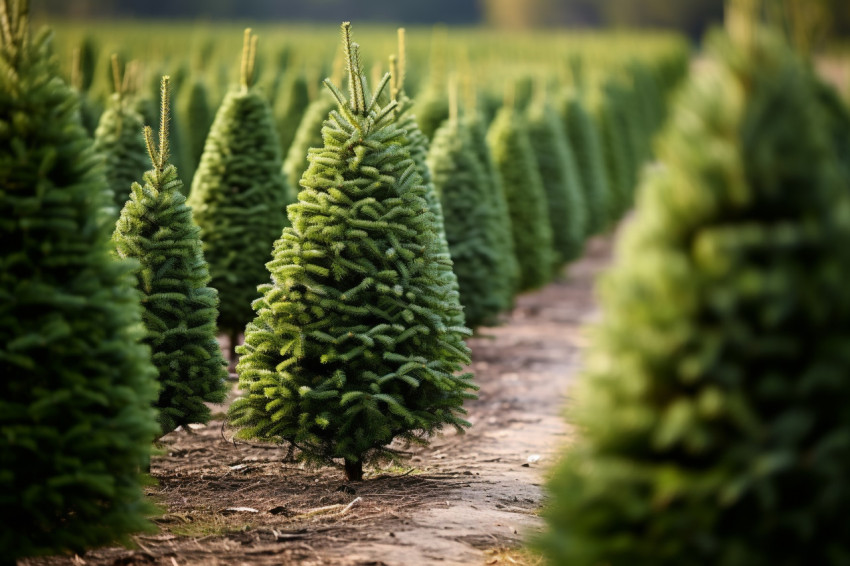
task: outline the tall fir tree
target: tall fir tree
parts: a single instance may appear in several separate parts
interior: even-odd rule
[[[362,480],[363,465],[399,456],[388,444],[395,439],[421,443],[447,424],[462,430],[470,424],[463,420],[463,401],[474,396],[470,373],[458,373],[470,357],[462,338],[470,331],[450,324],[461,310],[453,288],[442,278],[436,220],[424,198],[425,188],[407,149],[406,132],[395,124],[395,101],[382,106],[378,102],[390,76],[386,76],[371,97],[361,70],[356,44],[351,44],[349,23],[344,23],[343,32],[349,79],[348,99],[326,80],[340,106],[326,120],[323,130],[324,147],[310,150],[310,165],[301,180],[299,202],[288,207],[292,223],[276,243],[272,260],[267,264],[273,280],[262,287],[263,297],[253,304],[258,315],[248,327],[238,367],[240,386],[247,396],[236,400],[228,412],[241,437],[291,443],[305,461],[324,464],[342,458],[348,480]]]
[[[507,102],[499,112],[490,127],[486,138],[503,184],[510,216],[513,244],[519,270],[517,291],[525,291],[541,287],[551,281],[554,258],[553,237],[544,187],[529,137],[523,114],[514,109],[512,103]]]
[[[103,157],[106,167],[106,177],[113,196],[117,216],[129,197],[131,185],[147,170],[147,155],[142,135],[143,121],[142,116],[136,111],[133,100],[134,90],[132,85],[133,77],[132,65],[128,65],[122,78],[119,68],[117,54],[112,58],[115,92],[111,97],[95,132],[95,150]]]
[[[497,316],[503,310],[504,300],[503,290],[506,276],[501,270],[503,263],[500,257],[499,237],[506,229],[489,194],[492,189],[487,183],[485,171],[472,146],[472,137],[458,118],[457,93],[452,93],[450,100],[450,117],[436,132],[429,151],[427,165],[433,176],[434,188],[440,199],[445,221],[445,231],[459,287],[459,299],[464,308],[466,324],[472,328],[497,322]]]
[[[27,556],[64,552],[82,553],[87,548],[116,541],[128,542],[129,534],[150,527],[145,515],[152,507],[143,499],[139,471],[145,464],[157,427],[153,404],[157,388],[148,348],[142,345],[139,300],[131,281],[131,264],[112,257],[108,225],[98,213],[107,203],[108,189],[100,161],[79,116],[77,97],[59,77],[47,33],[30,36],[26,1],[0,0],[0,60],[6,72],[0,73],[0,225],[0,399],[0,555],[6,564]]]
[[[587,211],[587,220],[586,227],[588,236],[598,234],[607,229],[610,223],[609,202],[611,197],[600,136],[597,126],[588,112],[579,90],[579,93],[571,93],[562,100],[558,107],[559,112],[563,120],[568,137],[574,151],[583,189]]]
[[[208,137],[187,204],[192,208],[195,220],[200,227],[205,256],[209,264],[211,279],[210,286],[218,290],[220,298],[218,326],[229,334],[231,347],[231,364],[235,363],[234,349],[245,326],[252,318],[251,303],[260,296],[256,287],[268,278],[264,267],[274,243],[287,223],[285,207],[292,199],[280,170],[281,154],[270,108],[265,99],[253,87],[253,61],[256,37],[246,30],[241,73],[241,85],[227,94],[217,113]]]
[[[204,258],[198,228],[187,205],[175,167],[168,163],[169,77],[163,77],[159,145],[155,146],[150,126],[144,129],[147,150],[154,168],[144,174],[144,185],[133,183],[131,196],[121,213],[113,238],[118,255],[138,261],[136,272],[137,287],[141,295],[146,336],[145,343],[150,346],[160,382],[159,400],[154,404],[158,410],[161,435],[167,434],[180,426],[209,422],[210,410],[204,403],[219,403],[225,400],[226,365],[216,338],[218,291],[207,286],[210,279],[208,266]]]
[[[583,250],[585,240],[587,211],[584,200],[584,193],[570,142],[563,128],[558,115],[548,101],[545,88],[541,86],[534,100],[526,110],[526,120],[530,142],[540,174],[547,201],[548,217],[552,231],[555,260],[552,268],[558,269],[568,262],[580,256]]]
[[[627,95],[622,86],[609,82],[604,85],[601,92],[601,99],[595,111],[605,161],[609,190],[608,208],[611,221],[616,222],[632,204],[632,199],[637,176],[637,165],[641,157],[634,148],[633,137],[628,117]],[[649,140],[638,140],[634,138],[635,142],[646,144]]]
[[[850,203],[811,73],[776,37],[753,28],[752,19],[733,12],[730,20],[738,38],[713,37],[712,58],[687,87],[659,148],[664,167],[653,174],[642,188],[636,216],[619,243],[618,260],[602,286],[603,318],[592,346],[572,417],[583,432],[548,484],[554,495],[546,515],[550,529],[542,544],[554,564],[683,566],[713,564],[736,566],[850,563],[850,528],[845,518],[850,502],[850,422],[847,342],[850,338],[850,297],[845,290],[850,271]]]

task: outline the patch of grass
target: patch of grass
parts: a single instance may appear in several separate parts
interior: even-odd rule
[[[419,475],[425,472],[422,468],[400,465],[392,465],[384,467],[377,468],[364,472],[364,478],[372,478],[384,475],[394,476],[413,475]]]
[[[518,548],[496,547],[485,551],[485,564],[490,565],[533,566],[543,566],[545,562],[544,558],[540,555],[525,548]]]
[[[228,522],[225,518],[219,515],[201,515],[178,513],[170,513],[158,518],[154,521],[162,532],[171,534],[176,536],[193,538],[213,535],[220,536],[233,533],[248,531],[254,528],[252,524],[246,523],[240,523],[236,524]]]

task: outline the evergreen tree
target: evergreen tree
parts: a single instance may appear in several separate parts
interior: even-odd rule
[[[331,113],[323,128],[324,147],[310,150],[310,165],[301,180],[299,202],[288,207],[292,226],[285,228],[268,265],[273,281],[262,287],[263,297],[253,304],[258,315],[248,327],[238,367],[240,386],[248,394],[232,404],[229,414],[241,437],[292,443],[307,462],[324,463],[343,458],[348,479],[361,480],[363,464],[399,456],[388,444],[394,439],[421,442],[447,424],[464,430],[462,400],[474,397],[470,374],[456,374],[470,358],[462,337],[470,331],[450,324],[461,310],[454,291],[441,275],[439,242],[434,218],[424,198],[425,189],[406,148],[406,132],[394,123],[395,101],[382,107],[378,101],[390,77],[386,76],[370,98],[355,45],[351,44],[349,23],[343,24],[350,92],[348,99],[326,80],[340,107]]]
[[[150,527],[144,516],[151,508],[142,498],[139,469],[146,463],[157,426],[152,403],[157,394],[149,350],[141,344],[139,300],[131,284],[130,265],[111,256],[108,227],[97,211],[107,204],[108,187],[98,157],[80,120],[76,95],[60,78],[46,32],[30,37],[25,1],[0,0],[0,60],[6,72],[0,73],[0,233],[0,491],[0,557],[9,564],[22,557],[61,552],[78,552],[117,540],[127,542],[129,533]]]
[[[418,127],[427,140],[431,140],[439,127],[449,116],[449,105],[447,97],[443,91],[442,82],[437,82],[437,86],[430,87],[420,96],[416,100],[415,107],[411,113],[415,118]]]
[[[555,254],[554,268],[559,268],[568,262],[578,257],[583,251],[586,228],[586,210],[583,191],[572,149],[556,112],[542,93],[526,110],[529,137],[539,170],[548,205],[548,215],[553,237],[553,246]]]
[[[599,128],[607,174],[609,190],[608,208],[611,221],[615,222],[630,208],[637,175],[636,161],[639,157],[634,150],[630,128],[627,116],[626,95],[621,86],[607,82],[602,89],[602,99],[596,110],[596,118]]]
[[[516,111],[510,104],[506,104],[499,112],[491,125],[487,135],[487,140],[503,184],[511,220],[512,237],[519,270],[517,291],[525,291],[541,287],[551,280],[554,259],[553,238],[545,191],[522,114]]]
[[[206,81],[201,74],[193,74],[189,88],[184,88],[178,101],[178,115],[182,116],[186,125],[184,138],[186,147],[185,156],[186,160],[184,164],[186,170],[181,177],[187,180],[190,185],[201,159],[206,139],[214,118],[214,114],[209,102],[210,96]]]
[[[307,107],[310,103],[307,82],[303,74],[296,69],[291,69],[284,75],[282,92],[278,93],[273,112],[281,150],[282,154],[286,155],[296,135],[297,130]]]
[[[850,563],[850,529],[845,515],[850,503],[850,422],[847,342],[850,338],[850,297],[845,290],[850,271],[850,205],[810,72],[774,37],[753,31],[749,45],[715,36],[712,61],[692,79],[659,148],[665,167],[652,175],[642,189],[636,217],[619,243],[618,262],[605,279],[601,294],[604,316],[591,349],[573,415],[583,434],[549,482],[554,496],[546,515],[551,528],[543,543],[553,564],[684,566],[714,564],[741,566]]]
[[[335,108],[336,102],[332,96],[323,93],[310,103],[304,112],[283,164],[282,172],[289,187],[297,191],[299,180],[308,166],[308,152],[310,148],[321,147],[322,141],[322,126],[329,113]]]
[[[395,119],[397,126],[404,130],[407,143],[405,148],[410,154],[425,189],[424,197],[435,219],[434,225],[437,232],[440,253],[437,265],[440,275],[454,291],[455,295],[452,300],[459,300],[458,284],[445,231],[445,223],[440,198],[435,189],[427,162],[430,143],[429,138],[421,131],[412,111],[414,103],[407,95],[404,87],[406,68],[405,28],[398,28],[398,53],[390,58],[392,82],[390,99],[396,102]],[[463,312],[458,310],[451,326],[465,326],[465,320]]]
[[[510,214],[501,176],[496,166],[487,143],[484,121],[480,114],[476,112],[474,103],[469,103],[467,112],[460,118],[470,142],[470,148],[480,164],[482,169],[484,185],[487,189],[486,195],[491,207],[495,210],[500,228],[497,232],[496,253],[499,260],[498,270],[493,274],[494,284],[498,285],[502,311],[509,311],[513,306],[515,293],[519,285],[519,267],[514,247]]]
[[[115,205],[116,215],[123,207],[129,197],[131,185],[147,170],[146,152],[142,136],[143,120],[133,105],[132,72],[126,72],[122,78],[119,71],[117,56],[113,56],[115,91],[111,98],[95,132],[95,150],[103,156],[106,167],[106,175]]]
[[[473,149],[471,137],[457,117],[456,102],[452,101],[450,117],[436,132],[428,156],[427,165],[433,176],[434,187],[440,198],[445,218],[445,232],[458,282],[460,302],[463,306],[466,322],[471,328],[495,323],[504,303],[502,262],[499,256],[499,236],[505,229],[489,194],[492,189],[487,184],[484,169]]]
[[[609,224],[609,207],[610,191],[604,163],[604,157],[599,132],[593,120],[587,111],[581,97],[575,93],[566,97],[559,108],[569,140],[574,150],[584,194],[587,211],[587,235],[595,235],[605,230]]]
[[[216,324],[218,298],[216,290],[207,286],[210,278],[207,264],[203,256],[198,226],[194,222],[174,166],[167,163],[169,104],[168,77],[163,77],[159,147],[155,147],[150,127],[145,128],[146,147],[155,169],[144,173],[144,186],[133,183],[131,197],[122,211],[113,238],[119,256],[138,260],[137,285],[142,297],[143,319],[147,333],[145,341],[151,348],[161,387],[156,407],[159,411],[159,423],[163,436],[179,426],[209,422],[210,410],[204,403],[219,403],[225,400],[225,364],[216,337]]]
[[[218,111],[207,139],[199,167],[195,175],[188,203],[201,230],[201,238],[211,274],[210,286],[219,291],[220,301],[218,326],[229,334],[231,341],[231,365],[235,362],[234,348],[245,325],[252,317],[251,302],[260,296],[256,286],[268,278],[264,267],[274,243],[287,223],[285,206],[292,200],[280,170],[281,156],[270,108],[265,100],[252,86],[252,54],[256,41],[251,39],[250,30],[246,30],[241,86],[228,93]]]

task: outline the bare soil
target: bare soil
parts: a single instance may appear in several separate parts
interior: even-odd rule
[[[573,264],[560,280],[537,292],[518,297],[516,307],[502,326],[483,329],[470,343],[480,399],[467,404],[472,428],[465,434],[448,433],[435,439],[428,448],[413,448],[406,468],[369,469],[363,482],[346,482],[341,468],[308,469],[292,461],[285,448],[234,441],[222,420],[224,407],[219,407],[212,423],[168,434],[162,441],[162,453],[153,460],[151,473],[158,483],[146,492],[163,507],[163,514],[155,519],[159,533],[134,536],[136,548],[108,547],[77,556],[24,560],[21,565],[276,565],[283,564],[357,566],[508,564],[537,562],[533,556],[515,552],[527,536],[543,527],[538,513],[544,502],[542,485],[546,468],[554,462],[571,434],[561,415],[568,389],[577,370],[583,341],[582,326],[596,315],[592,286],[597,273],[609,262],[610,240],[591,241],[584,259]]]

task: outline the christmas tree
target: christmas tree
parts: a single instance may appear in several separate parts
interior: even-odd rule
[[[627,94],[622,86],[613,82],[607,82],[602,89],[602,99],[596,110],[596,117],[600,135],[607,175],[609,190],[608,208],[611,219],[615,222],[631,207],[641,153],[635,150],[635,144],[646,144],[648,140],[638,139],[628,116]]]
[[[286,73],[283,82],[283,88],[278,93],[273,112],[277,131],[279,137],[281,153],[286,155],[294,139],[299,125],[306,109],[310,103],[307,82],[302,72],[294,67]]]
[[[512,237],[519,270],[517,291],[524,291],[541,287],[550,281],[555,261],[552,232],[544,187],[522,114],[515,110],[509,102],[498,113],[487,134],[487,140],[503,184],[511,220]]]
[[[183,116],[186,127],[186,134],[184,138],[186,142],[185,161],[184,166],[188,169],[182,173],[182,178],[187,180],[189,185],[200,162],[207,136],[214,118],[213,111],[210,105],[210,98],[209,89],[205,80],[201,74],[193,73],[190,84],[184,88],[178,101],[179,105],[179,114]]]
[[[574,151],[580,174],[581,184],[583,188],[587,213],[587,235],[594,235],[602,232],[609,226],[611,219],[609,202],[611,198],[599,132],[595,123],[587,111],[580,93],[571,93],[561,102],[559,109],[570,142]]]
[[[496,253],[499,263],[497,271],[493,273],[493,283],[499,287],[498,293],[501,298],[501,311],[508,311],[513,307],[514,297],[519,285],[519,268],[514,247],[510,214],[501,176],[496,166],[487,143],[485,121],[480,113],[476,111],[475,96],[467,96],[467,111],[460,119],[468,136],[471,150],[481,165],[484,185],[487,190],[486,198],[496,213],[500,228],[496,234]]]
[[[321,129],[324,121],[337,104],[331,95],[322,93],[313,101],[306,108],[296,131],[283,164],[282,172],[289,187],[297,189],[300,178],[309,165],[308,158],[309,149],[315,147],[321,147],[322,141]]]
[[[106,166],[106,177],[112,192],[117,214],[122,209],[130,194],[130,186],[147,170],[147,159],[144,141],[141,134],[143,126],[142,116],[136,111],[133,102],[133,71],[127,72],[121,77],[117,55],[112,58],[114,75],[115,92],[110,99],[106,109],[102,115],[95,133],[95,150],[103,156]]]
[[[526,112],[529,138],[539,170],[548,205],[548,216],[552,233],[555,256],[554,269],[558,268],[581,255],[584,247],[587,214],[582,187],[571,145],[564,131],[557,113],[548,102],[542,86]]]
[[[450,325],[461,310],[454,291],[442,276],[436,220],[424,198],[425,188],[406,147],[406,132],[395,124],[395,101],[381,107],[378,101],[389,79],[387,74],[372,96],[362,73],[356,45],[351,43],[349,23],[342,24],[349,79],[348,99],[326,80],[339,105],[323,126],[324,147],[310,150],[310,165],[302,179],[298,202],[288,207],[291,224],[276,243],[269,266],[272,282],[262,287],[263,297],[253,304],[258,316],[248,326],[238,368],[240,387],[247,395],[235,401],[228,412],[241,437],[291,443],[305,461],[324,464],[342,458],[348,479],[361,480],[364,464],[399,457],[388,444],[395,439],[421,443],[447,424],[464,430],[462,402],[473,397],[470,373],[457,374],[470,358],[462,338],[470,331]]]
[[[485,171],[474,151],[470,134],[459,120],[456,93],[452,93],[450,117],[436,132],[428,154],[427,167],[432,172],[434,187],[441,201],[445,222],[445,232],[458,282],[460,301],[464,308],[466,323],[472,328],[496,322],[498,314],[503,310],[504,300],[503,290],[506,276],[501,270],[503,262],[499,256],[500,234],[506,230],[489,195],[492,187],[488,186]]]
[[[636,215],[620,243],[617,263],[605,279],[601,294],[604,316],[592,345],[573,414],[582,436],[548,484],[554,495],[546,515],[551,528],[543,543],[552,563],[583,565],[687,565],[850,564],[846,511],[850,505],[850,423],[847,343],[850,338],[850,298],[845,290],[850,271],[850,204],[811,72],[778,40],[733,11],[730,21],[735,40],[714,36],[711,61],[691,80],[659,148],[664,167],[654,172],[642,188]]]
[[[51,54],[50,34],[29,35],[26,1],[0,0],[0,59],[5,70],[0,81],[0,217],[0,397],[0,555],[7,563],[26,556],[77,551],[118,540],[126,543],[129,533],[150,527],[144,516],[151,508],[142,498],[139,470],[145,465],[157,427],[152,403],[156,397],[156,383],[148,349],[142,344],[139,298],[132,286],[131,265],[112,257],[108,226],[98,212],[108,204],[108,189],[99,158],[81,122],[75,93],[63,82]]]
[[[159,146],[155,147],[150,127],[144,128],[147,147],[154,169],[144,174],[144,186],[134,182],[130,199],[122,211],[113,238],[119,256],[137,260],[136,278],[142,301],[147,343],[151,348],[160,383],[159,398],[155,405],[159,412],[160,427],[163,435],[182,425],[209,422],[210,410],[204,403],[221,403],[225,397],[225,365],[216,337],[216,324],[218,298],[216,290],[207,286],[210,278],[199,237],[199,229],[181,191],[182,187],[174,166],[168,163],[168,146],[169,92],[168,77],[163,77]]]
[[[195,175],[187,204],[192,208],[195,219],[200,227],[205,256],[209,263],[211,278],[210,286],[218,290],[221,299],[218,326],[229,334],[231,346],[231,364],[235,361],[234,349],[245,324],[252,319],[251,302],[260,296],[256,287],[269,277],[264,267],[274,243],[287,223],[285,206],[292,200],[280,170],[281,156],[277,135],[268,102],[252,87],[254,51],[257,39],[246,29],[240,88],[229,91],[218,111],[207,139],[199,167]]]

